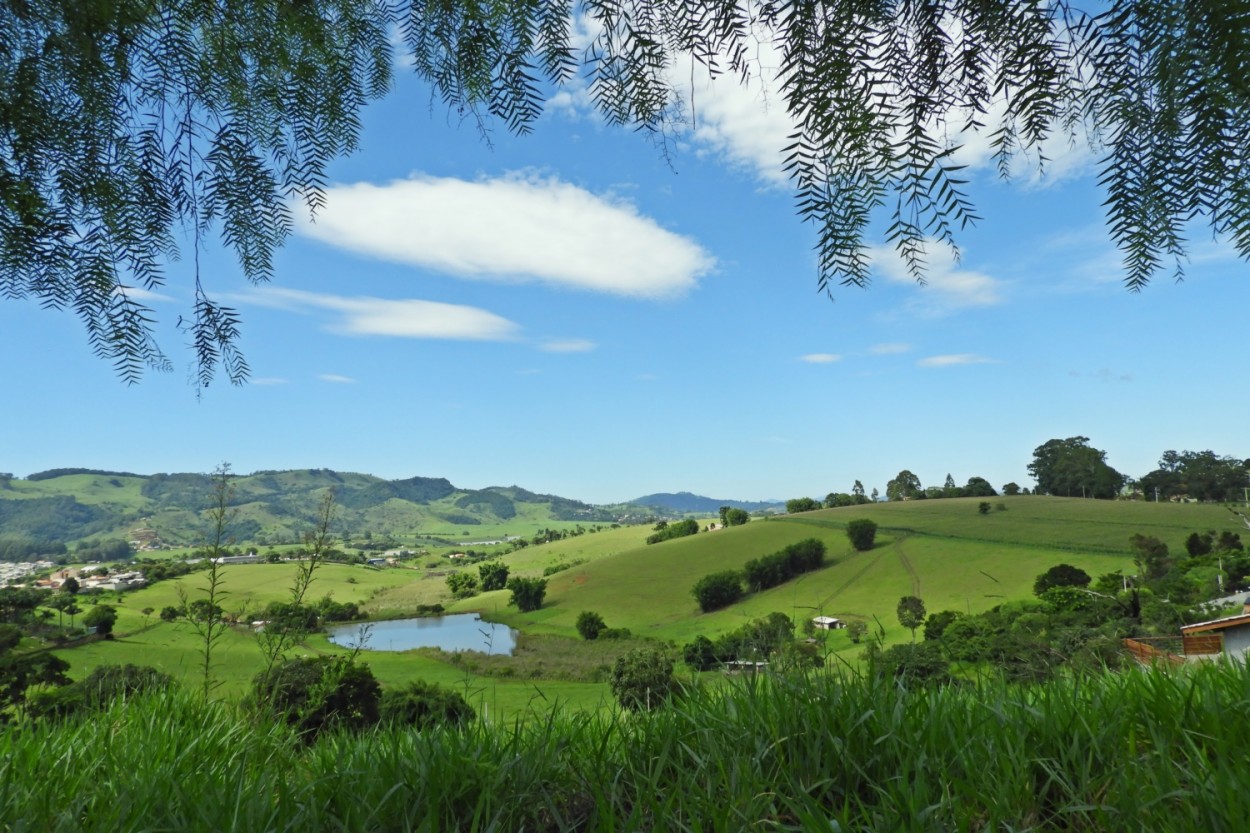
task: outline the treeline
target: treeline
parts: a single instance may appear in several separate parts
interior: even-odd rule
[[[86,468],[56,468],[31,474],[24,479],[31,481],[41,481],[69,475],[89,475],[111,477],[145,477],[136,473],[92,469]]]
[[[7,536],[0,538],[0,562],[27,562],[39,560],[51,560],[67,555],[67,549],[64,543],[57,541],[33,539]]]
[[[749,561],[742,571],[733,570],[721,571],[706,575],[695,584],[691,591],[703,612],[709,612],[723,608],[740,600],[744,596],[743,581],[752,593],[777,586],[799,575],[821,568],[824,564],[826,549],[824,543],[814,538],[809,538],[786,547],[778,552]]]
[[[664,521],[660,521],[655,525],[653,534],[646,538],[646,544],[652,544],[696,534],[699,532],[699,523],[692,518],[671,523]]]
[[[695,671],[708,671],[731,663],[766,661],[770,666],[793,667],[819,667],[822,663],[816,643],[796,642],[794,622],[783,613],[773,612],[767,616],[753,620],[742,627],[712,640],[701,634],[682,648],[684,661]]]
[[[108,509],[79,503],[75,498],[63,495],[15,500],[0,500],[0,529],[4,530],[7,538],[37,541],[65,541],[79,539],[106,530],[113,524],[114,516]]]

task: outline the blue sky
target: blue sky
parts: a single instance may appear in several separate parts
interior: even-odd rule
[[[529,137],[516,138],[496,124],[487,142],[402,73],[391,96],[367,109],[361,151],[333,165],[328,209],[290,238],[269,286],[249,286],[228,253],[212,247],[200,259],[209,291],[240,309],[252,382],[238,389],[220,381],[197,399],[176,319],[191,307],[187,265],[171,265],[167,287],[149,301],[161,321],[157,337],[178,368],[127,388],[90,351],[76,318],[22,301],[0,301],[0,327],[7,347],[0,469],[20,475],[66,465],[135,471],[206,471],[226,460],[237,470],[325,467],[388,477],[437,476],[470,488],[509,484],[599,503],[683,489],[720,498],[765,499],[848,491],[856,479],[877,490],[904,467],[928,485],[975,476],[1032,486],[1026,470],[1033,448],[1050,439],[1085,434],[1119,471],[1140,477],[1167,448],[1249,456],[1244,428],[1250,389],[1244,370],[1245,264],[1198,228],[1184,284],[1163,276],[1138,296],[1121,288],[1118,256],[1107,237],[1092,152],[1056,144],[1047,176],[1039,178],[1025,161],[1009,184],[998,179],[978,138],[963,150],[981,223],[961,234],[962,262],[934,246],[929,285],[910,283],[874,228],[874,280],[869,289],[837,288],[832,301],[816,293],[815,230],[800,223],[779,163],[787,125],[779,102],[728,83],[694,89],[696,125],[674,136],[665,154],[637,133],[602,126],[577,86],[558,95]]]

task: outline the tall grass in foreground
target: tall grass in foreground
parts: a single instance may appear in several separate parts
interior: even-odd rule
[[[335,736],[300,749],[285,728],[247,723],[230,707],[177,696],[132,702],[81,724],[8,727],[0,738],[0,830],[199,830],[203,831],[684,830],[940,831],[959,830],[1218,831],[1240,829],[1250,814],[1250,673],[1242,666],[1212,665],[1175,672],[1141,671],[1068,679],[1028,688],[994,681],[973,687],[908,692],[889,682],[821,676],[753,680],[689,692],[682,704],[655,714],[550,713],[546,719],[504,726],[480,724],[462,732],[377,731],[357,736]]]

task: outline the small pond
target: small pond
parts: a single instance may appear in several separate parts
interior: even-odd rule
[[[363,648],[382,651],[403,651],[421,647],[436,647],[448,651],[473,651],[501,655],[511,655],[515,649],[517,632],[504,625],[481,620],[477,614],[457,614],[447,616],[414,618],[374,622],[365,624],[369,631]],[[331,642],[344,647],[355,647],[361,640],[361,623],[330,627],[328,637]]]

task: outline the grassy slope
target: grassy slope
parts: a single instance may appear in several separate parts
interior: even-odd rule
[[[778,609],[799,619],[816,613],[881,622],[888,642],[911,638],[897,623],[894,610],[899,596],[915,593],[924,599],[929,610],[983,611],[1006,599],[1028,598],[1034,577],[1055,564],[1066,561],[1096,576],[1119,569],[1134,571],[1127,540],[1134,531],[1157,535],[1179,552],[1186,534],[1197,529],[1235,529],[1231,514],[1217,506],[1117,503],[1034,497],[1002,498],[1008,510],[978,515],[975,500],[944,500],[826,510],[764,521],[651,546],[641,544],[649,529],[636,527],[611,530],[526,549],[504,557],[515,575],[537,575],[554,562],[587,559],[585,563],[550,577],[546,605],[525,615],[507,606],[507,591],[488,593],[449,605],[454,610],[475,610],[529,632],[572,635],[579,611],[597,610],[612,626],[682,643],[701,633],[713,636],[737,627],[747,620]],[[120,640],[66,651],[77,676],[101,661],[155,663],[190,680],[196,675],[195,642],[186,626],[146,623],[138,610],[178,603],[176,584],[170,581],[123,597]],[[701,614],[689,592],[692,585],[709,571],[740,568],[746,561],[813,535],[827,543],[830,566],[713,614]],[[365,601],[370,609],[400,611],[420,602],[447,601],[444,567],[382,571],[328,564],[311,590],[314,598],[330,593],[339,601]],[[539,696],[531,683],[484,680],[423,656],[377,652],[367,655],[378,676],[388,683],[421,677],[468,688],[495,699],[496,707],[511,714]],[[240,565],[225,569],[230,601],[264,602],[286,597],[291,565]],[[230,636],[219,667],[225,692],[241,692],[254,672],[259,658],[245,633]],[[564,699],[571,705],[595,705],[606,690],[604,686],[538,682],[543,697]],[[881,524],[876,547],[866,554],[851,551],[843,532],[846,522],[868,516]],[[829,648],[854,657],[859,651],[842,632],[829,635]],[[310,650],[335,650],[321,639],[310,642]],[[183,579],[192,595],[202,577]]]
[[[1175,551],[1183,552],[1183,540],[1192,530],[1235,528],[1234,518],[1220,506],[1129,503],[1025,496],[990,500],[1007,509],[979,515],[976,498],[873,505],[804,513],[628,551],[551,577],[545,608],[526,616],[505,610],[502,618],[522,628],[570,633],[580,610],[595,610],[611,625],[681,642],[701,633],[714,635],[737,627],[746,620],[778,609],[799,618],[816,613],[881,622],[888,642],[911,638],[896,622],[895,607],[899,596],[913,594],[923,597],[929,610],[983,611],[1007,599],[1029,598],[1034,577],[1057,563],[1067,562],[1095,576],[1117,570],[1134,572],[1128,539],[1135,532],[1160,536]],[[707,572],[740,568],[746,561],[813,535],[827,544],[831,566],[712,614],[700,614],[689,590]],[[848,520],[869,516],[881,525],[875,550],[856,554],[843,533]],[[852,649],[845,634],[832,634],[830,644],[836,651]]]

